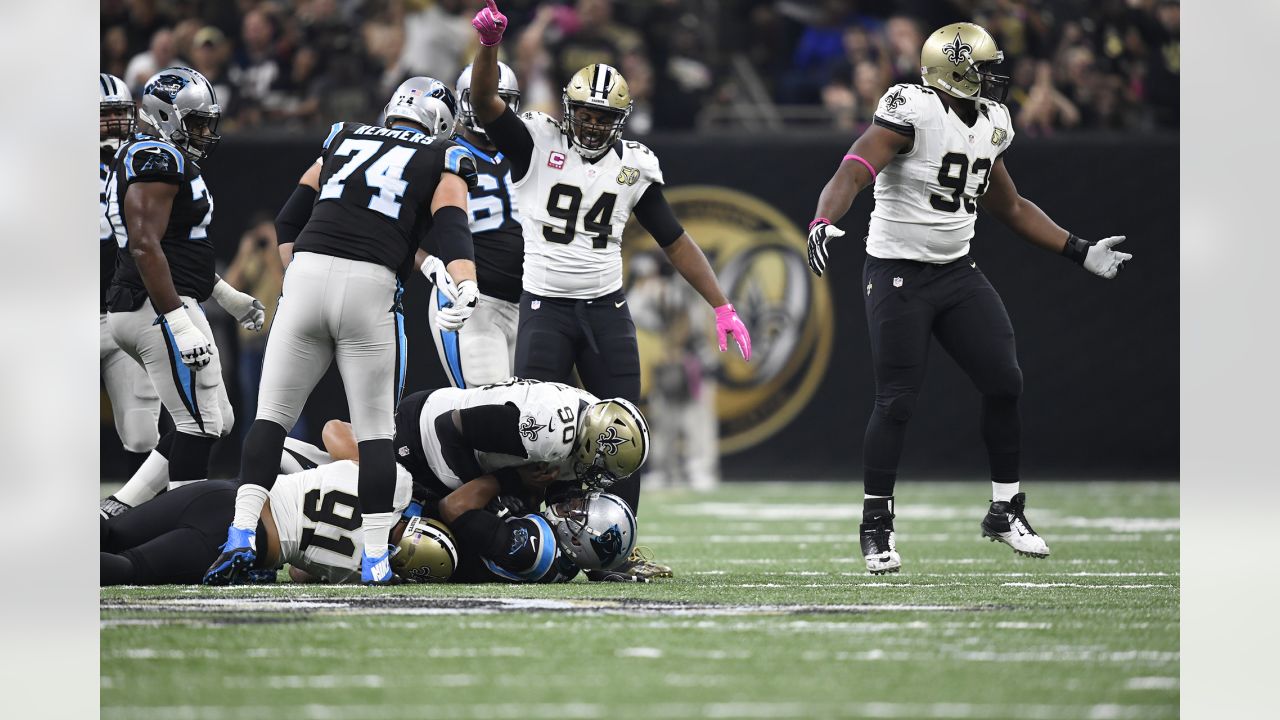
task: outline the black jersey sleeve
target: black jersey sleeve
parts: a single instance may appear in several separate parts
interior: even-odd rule
[[[520,410],[513,404],[507,403],[500,405],[481,405],[464,409],[459,412],[460,416],[462,433],[471,448],[477,451],[498,453],[527,458],[527,452],[522,441],[519,429],[520,421]]]
[[[634,214],[641,226],[653,236],[658,245],[665,248],[674,243],[685,232],[665,197],[659,183],[651,183],[634,207]]]
[[[484,126],[487,133],[497,147],[511,163],[513,180],[518,181],[525,176],[530,166],[534,149],[534,142],[532,136],[522,120],[508,106],[498,118]]]
[[[128,148],[123,159],[125,178],[127,182],[165,182],[179,185],[184,179],[186,160],[181,152],[168,143],[152,140],[133,143]]]

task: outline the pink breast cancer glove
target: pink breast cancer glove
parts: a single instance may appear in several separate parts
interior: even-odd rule
[[[715,307],[717,335],[719,340],[719,348],[721,352],[727,351],[727,334],[732,334],[745,361],[749,361],[751,354],[751,340],[747,329],[731,304]]]
[[[479,11],[472,20],[472,24],[477,30],[480,37],[481,44],[487,47],[491,47],[500,43],[508,22],[506,16],[499,11],[494,0],[486,0],[487,7]]]

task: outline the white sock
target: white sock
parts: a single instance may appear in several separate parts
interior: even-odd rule
[[[1020,481],[1008,482],[998,482],[992,481],[992,502],[1007,502],[1020,491]]]
[[[389,534],[401,515],[395,512],[362,514],[362,526],[364,549],[366,555],[372,558],[385,554],[389,543]]]
[[[169,480],[169,462],[167,458],[156,450],[152,450],[139,468],[120,490],[115,493],[115,497],[120,501],[130,506],[135,507],[155,497],[159,492],[165,488]]]
[[[170,481],[167,488],[171,491],[183,486],[198,482],[202,482],[206,480],[204,477],[200,479],[181,481]]]
[[[269,496],[267,489],[259,485],[248,483],[242,485],[238,488],[232,525],[243,530],[256,531],[262,509]]]

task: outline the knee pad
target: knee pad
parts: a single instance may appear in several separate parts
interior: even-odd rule
[[[917,396],[916,392],[904,392],[886,396],[877,397],[876,405],[882,416],[894,422],[904,423],[910,420],[914,412]]]
[[[159,434],[156,414],[147,409],[127,411],[123,414],[121,426],[117,428],[123,447],[127,452],[136,453],[145,453],[155,449],[159,440]]]

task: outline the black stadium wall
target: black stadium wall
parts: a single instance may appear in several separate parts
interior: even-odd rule
[[[1173,477],[1178,474],[1178,299],[1179,253],[1177,136],[1106,136],[1018,139],[1005,161],[1019,189],[1063,226],[1088,239],[1127,234],[1123,248],[1136,256],[1116,281],[1103,281],[1065,260],[1028,245],[980,211],[972,256],[1003,296],[1014,324],[1025,382],[1023,405],[1024,476],[1064,478]],[[661,159],[667,188],[679,215],[710,256],[754,336],[757,354],[750,365],[726,360],[718,397],[726,478],[859,478],[862,437],[874,390],[862,301],[863,244],[872,193],[864,192],[841,224],[848,235],[832,243],[829,273],[820,281],[803,269],[803,235],[820,191],[850,142],[846,135],[795,133],[778,135],[650,137],[644,141]],[[277,211],[319,150],[322,133],[314,138],[227,137],[205,169],[216,204],[212,229],[222,263],[229,261],[252,215]],[[900,477],[981,477],[987,470],[978,424],[979,395],[937,344],[908,438]],[[406,392],[445,384],[425,316],[425,282],[411,279],[405,297],[410,359]],[[347,417],[340,385],[332,369],[306,410],[316,435],[324,417]],[[103,475],[121,467],[119,445],[109,427],[103,433]],[[229,443],[216,458],[215,475],[234,475],[238,443]],[[629,228],[627,250],[652,248],[652,241]]]

